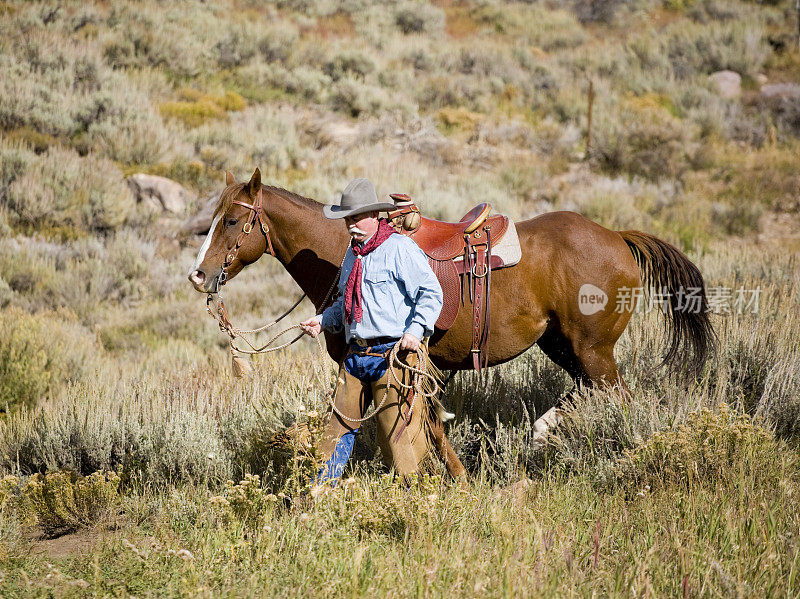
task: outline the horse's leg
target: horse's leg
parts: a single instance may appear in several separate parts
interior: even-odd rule
[[[581,365],[581,384],[587,387],[604,388],[618,389],[625,399],[630,396],[630,392],[619,371],[613,355],[613,344],[609,345],[593,345],[579,351],[578,358]]]
[[[446,437],[442,421],[431,410],[428,417],[429,430],[435,447],[438,453],[440,458],[445,464],[448,474],[455,479],[466,477],[466,470],[455,452]]]
[[[552,329],[545,332],[536,343],[543,352],[555,363],[566,371],[576,385],[566,394],[567,398],[573,393],[582,380],[581,361],[575,353],[571,342],[558,329]],[[534,450],[543,446],[549,433],[562,420],[562,414],[560,406],[564,398],[563,396],[548,410],[534,422],[533,428],[534,432],[533,439]]]
[[[578,389],[583,387],[612,388],[618,389],[624,398],[630,397],[630,392],[619,372],[613,353],[614,345],[627,324],[631,314],[620,314],[602,340],[595,335],[573,339],[556,330],[549,331],[542,336],[537,343],[544,353],[560,366],[565,369],[576,385],[566,395],[567,399]],[[562,419],[560,407],[564,397],[534,423],[534,433],[533,442],[535,447],[540,447],[544,444],[546,436]]]

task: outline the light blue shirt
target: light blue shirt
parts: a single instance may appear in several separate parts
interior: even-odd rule
[[[399,338],[406,332],[419,339],[432,334],[443,303],[442,289],[423,252],[412,239],[400,234],[393,234],[374,250],[362,258],[362,305],[363,313],[361,322],[344,323],[344,291],[356,258],[351,249],[347,250],[338,284],[339,296],[334,304],[322,312],[321,328],[338,333],[344,327],[346,339],[349,343],[353,337],[368,339],[385,336]]]

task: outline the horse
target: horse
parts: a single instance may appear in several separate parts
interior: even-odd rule
[[[666,351],[661,364],[682,377],[697,376],[714,348],[716,337],[708,316],[708,301],[702,274],[683,252],[671,244],[643,231],[612,231],[576,213],[560,210],[515,223],[523,254],[519,264],[493,272],[490,296],[492,315],[488,333],[487,366],[502,364],[520,355],[535,344],[571,377],[576,389],[584,387],[612,387],[625,396],[629,394],[614,357],[614,347],[629,322],[635,306],[629,294],[645,284],[665,298]],[[237,183],[230,172],[226,172],[226,186],[221,195],[206,238],[188,275],[197,292],[212,293],[267,252],[280,262],[311,301],[318,313],[322,310],[350,240],[343,223],[323,217],[322,204],[281,188],[261,184],[261,173],[257,168],[247,183]],[[461,309],[451,328],[436,331],[429,341],[430,360],[441,370],[472,370],[472,309]],[[434,439],[451,475],[463,474],[463,468],[444,437],[442,422],[433,422]],[[557,403],[534,423],[534,443],[541,444],[560,417]],[[338,363],[344,358],[344,335],[326,333],[327,353]],[[693,310],[684,309],[688,291],[693,298]]]

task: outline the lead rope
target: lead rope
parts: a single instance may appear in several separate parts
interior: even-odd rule
[[[269,347],[275,340],[290,330],[299,328],[299,324],[285,329],[270,339],[264,346],[257,348],[245,335],[254,334],[265,331],[278,323],[291,313],[307,296],[306,292],[302,294],[291,307],[280,316],[272,321],[260,327],[248,330],[236,328],[229,320],[222,296],[220,290],[215,301],[211,292],[207,297],[207,313],[217,321],[221,330],[230,336],[229,349],[235,364],[237,359],[236,353],[251,355],[266,353],[287,347],[302,338],[302,333],[290,341],[274,348]],[[340,275],[346,255],[346,251],[331,285],[326,294],[321,306],[323,310],[330,300]],[[234,342],[237,337],[249,346],[251,350],[244,350],[237,347]]]
[[[330,388],[325,391],[325,396],[331,406],[332,411],[341,418],[350,422],[361,423],[371,419],[384,407],[392,382],[401,389],[414,391],[408,413],[412,414],[418,394],[427,399],[434,398],[438,393],[440,388],[437,378],[429,372],[429,356],[423,344],[416,351],[419,367],[412,366],[399,359],[400,345],[400,340],[389,351],[388,366],[389,380],[382,398],[372,412],[360,418],[354,418],[346,415],[339,410],[334,401],[334,389]],[[276,334],[261,348],[250,350],[236,350],[249,355],[268,353],[286,348],[295,341],[288,342],[278,346],[268,347],[278,338],[289,331],[303,328],[298,324],[286,328]],[[321,335],[317,335],[315,339],[319,353],[319,359],[317,363],[317,369],[320,380],[325,381],[325,353],[321,340]],[[408,371],[418,376],[412,376],[412,381],[409,385],[402,381],[402,375],[398,375],[398,371]],[[426,390],[422,380],[429,380],[430,387]]]

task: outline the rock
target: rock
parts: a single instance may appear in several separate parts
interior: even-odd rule
[[[358,126],[345,121],[335,120],[330,117],[322,118],[310,118],[305,121],[303,125],[306,134],[311,137],[316,148],[320,149],[328,146],[332,146],[347,149],[353,146],[358,138],[359,130]]]
[[[213,214],[222,192],[222,188],[199,202],[201,207],[197,213],[186,220],[181,229],[186,233],[196,235],[203,235],[207,233],[213,219]]]
[[[759,73],[755,76],[755,80],[757,84],[761,87],[767,84],[768,80],[767,76],[763,73]]]
[[[712,74],[708,77],[716,86],[721,96],[727,98],[738,98],[741,94],[741,76],[736,72],[728,70],[723,70]]]
[[[794,83],[774,83],[761,86],[761,96],[765,98],[800,98],[800,84]]]
[[[179,183],[163,177],[141,173],[137,173],[128,177],[127,182],[138,202],[142,202],[156,212],[165,211],[174,214],[181,214],[185,209],[187,196],[187,192]]]

